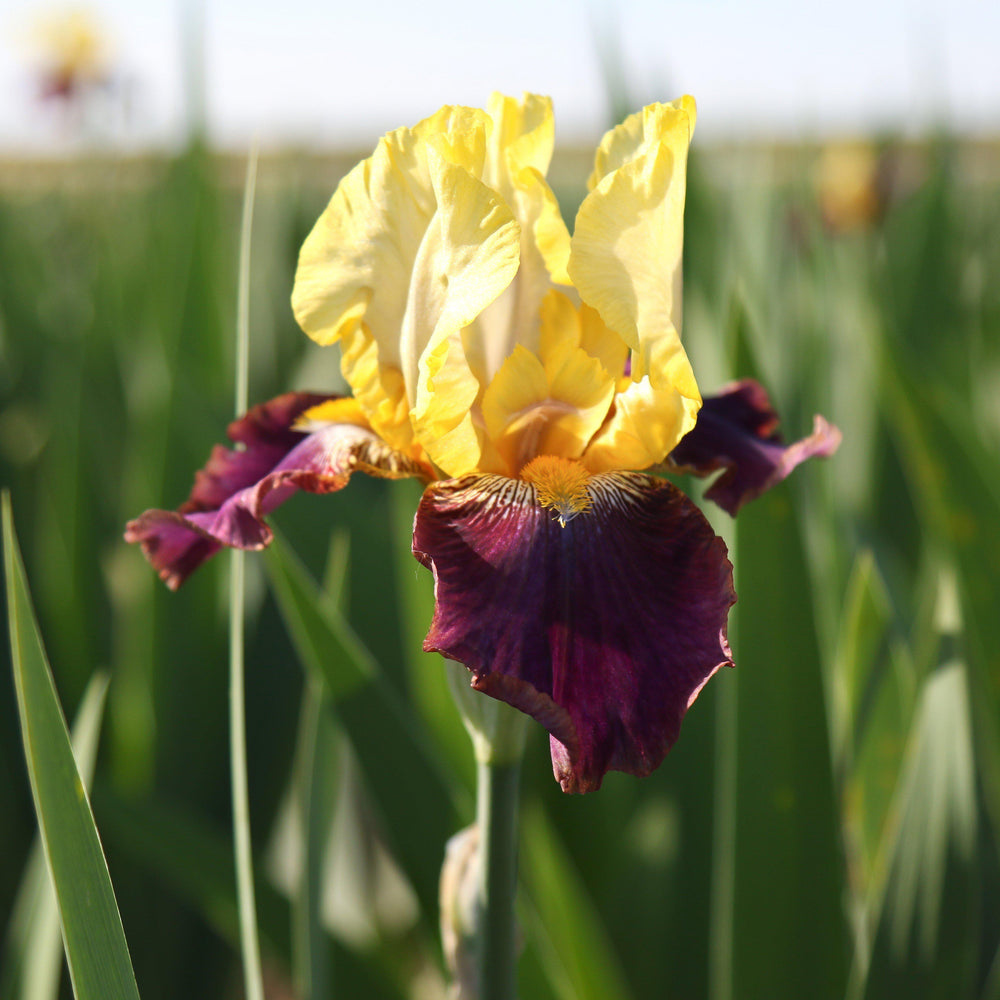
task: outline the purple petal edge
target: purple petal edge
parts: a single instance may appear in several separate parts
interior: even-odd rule
[[[245,447],[238,451],[215,446],[205,467],[197,473],[189,499],[175,511],[148,510],[126,526],[125,541],[140,544],[145,555],[170,589],[177,589],[195,569],[224,546],[253,550],[267,547],[273,534],[262,518],[300,489],[319,494],[341,490],[356,469],[392,477],[422,475],[420,466],[387,446],[369,429],[350,423],[328,424],[310,433],[292,429],[301,412],[335,397],[304,393],[288,393],[255,407],[228,428],[229,439]]]
[[[694,505],[673,484],[638,473],[610,473],[591,477],[588,487],[594,506],[562,527],[537,502],[533,485],[499,476],[470,476],[431,485],[425,492],[415,518],[413,550],[435,576],[435,614],[423,647],[464,663],[472,673],[472,686],[533,716],[549,731],[554,775],[566,793],[597,790],[609,769],[645,776],[656,769],[678,736],[683,716],[709,678],[723,665],[733,665],[726,630],[729,609],[736,600],[726,548]]]
[[[841,432],[821,416],[815,415],[812,434],[789,445],[785,445],[777,429],[779,420],[763,387],[754,380],[743,380],[727,386],[716,395],[705,397],[695,428],[685,436],[668,457],[668,465],[675,470],[705,476],[719,470],[724,470],[705,495],[733,516],[747,502],[759,496],[788,476],[794,468],[810,457],[828,457],[836,451],[841,441]]]

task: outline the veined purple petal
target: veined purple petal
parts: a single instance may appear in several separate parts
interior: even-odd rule
[[[170,588],[176,590],[192,571],[224,545],[242,549],[261,549],[270,543],[273,534],[262,518],[299,489],[319,494],[341,490],[356,469],[392,478],[424,474],[419,465],[388,446],[369,429],[353,423],[331,423],[309,433],[291,429],[299,414],[333,397],[291,392],[257,406],[227,428],[230,439],[245,446],[241,451],[215,446],[205,467],[197,473],[189,499],[176,511],[149,510],[126,526],[125,540],[141,544],[144,554]]]
[[[415,520],[413,554],[434,571],[436,604],[433,622],[423,647],[464,663],[473,672],[472,686],[535,717],[549,730],[554,773],[565,792],[597,790],[608,769],[644,775],[656,768],[677,737],[682,718],[704,684],[720,666],[733,664],[726,636],[728,610],[736,600],[726,548],[696,507],[672,484],[638,473],[607,473],[590,477],[587,487],[593,505],[562,526],[537,501],[535,485],[494,475],[473,475],[431,485],[424,494]]]
[[[828,456],[835,452],[841,441],[841,432],[819,415],[815,415],[812,435],[786,446],[777,430],[779,420],[763,387],[754,380],[743,380],[726,387],[718,395],[705,397],[695,428],[685,436],[668,457],[668,464],[678,470],[704,477],[720,469],[725,470],[704,495],[734,516],[743,504],[757,497],[784,479],[798,464],[813,456]]]

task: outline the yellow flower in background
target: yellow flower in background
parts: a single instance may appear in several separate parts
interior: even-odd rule
[[[38,18],[33,27],[32,42],[41,66],[42,96],[68,98],[78,93],[81,87],[104,83],[108,79],[110,68],[110,55],[108,38],[96,16],[85,8],[70,8],[60,11],[52,11]]]
[[[594,171],[571,238],[545,177],[555,140],[550,100],[527,94],[521,101],[495,94],[485,110],[447,106],[414,127],[394,130],[341,183],[301,251],[292,304],[301,326],[319,344],[341,343],[343,373],[369,425],[388,445],[453,477],[476,471],[515,476],[539,454],[577,461],[589,472],[645,468],[660,462],[694,425],[701,398],[679,336],[682,240],[686,158],[696,116],[693,98],[646,107],[606,134],[599,147]]]
[[[834,232],[853,232],[872,227],[879,219],[885,206],[884,180],[878,153],[869,141],[845,141],[825,146],[817,163],[814,177],[821,216],[826,226]]]

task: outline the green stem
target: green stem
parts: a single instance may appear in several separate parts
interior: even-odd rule
[[[247,1000],[263,1000],[262,974],[257,929],[249,813],[246,749],[243,619],[243,552],[233,551],[231,555],[230,656],[230,749],[233,821],[238,908],[244,983]]]
[[[478,934],[479,1000],[512,1000],[516,997],[517,971],[515,904],[517,876],[518,812],[520,762],[519,758],[513,762],[478,762],[477,767],[477,824],[479,829],[482,866],[478,905]]]
[[[245,617],[244,553],[234,549],[231,553],[230,599],[230,749],[233,821],[238,910],[245,995],[248,1000],[263,1000],[264,996],[256,914],[249,812],[246,748],[244,625]],[[248,377],[250,244],[257,163],[257,154],[255,146],[248,160],[242,219],[238,286],[237,357],[235,385],[236,415],[240,416],[247,407]]]
[[[732,1000],[734,992],[734,939],[737,823],[739,689],[737,675],[716,691],[714,798],[714,808],[710,905],[708,992],[709,1000]],[[738,537],[736,526],[731,526],[727,538],[731,557],[738,564],[736,556]],[[735,608],[730,618],[729,637],[735,648],[735,639],[738,634],[738,613]]]
[[[326,837],[331,809],[333,780],[330,772],[331,744],[328,722],[324,715],[324,689],[318,678],[308,676],[303,694],[296,762],[296,777],[301,835],[302,862],[292,903],[292,975],[297,997],[308,1000],[329,996],[329,972],[322,919],[323,869]]]

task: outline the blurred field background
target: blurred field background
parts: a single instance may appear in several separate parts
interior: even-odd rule
[[[918,140],[886,134],[863,142],[694,143],[686,214],[684,336],[704,393],[735,377],[758,376],[771,392],[788,438],[808,433],[814,411],[838,424],[845,440],[833,460],[809,464],[734,520],[711,514],[730,546],[740,596],[730,628],[737,666],[706,686],[662,768],[644,781],[611,773],[598,794],[570,799],[552,781],[544,733],[534,730],[524,768],[521,996],[533,998],[1000,998],[1000,280],[1000,143],[940,133]],[[72,721],[95,677],[109,678],[93,784],[94,806],[142,998],[240,997],[229,807],[225,561],[220,557],[171,595],[121,536],[126,521],[148,507],[177,505],[232,415],[238,245],[245,157],[218,153],[196,138],[177,153],[125,157],[92,149],[69,159],[0,161],[0,483],[8,488],[41,629],[66,715]],[[283,555],[248,558],[247,699],[252,820],[268,997],[443,997],[435,884],[447,837],[472,820],[473,755],[448,693],[443,660],[419,652],[432,604],[429,577],[408,554],[416,488],[358,477],[336,497],[299,496],[276,515]],[[287,305],[298,249],[340,177],[368,149],[331,154],[270,153],[259,161],[252,244],[250,401],[298,387],[326,391],[339,385],[335,352],[311,348]],[[25,887],[35,822],[9,668],[0,684],[0,997],[21,999],[36,939],[21,940],[15,904]],[[592,151],[560,148],[550,177],[570,220],[582,196]],[[297,617],[313,588],[339,631]],[[359,660],[377,667],[371,681],[352,681]]]

